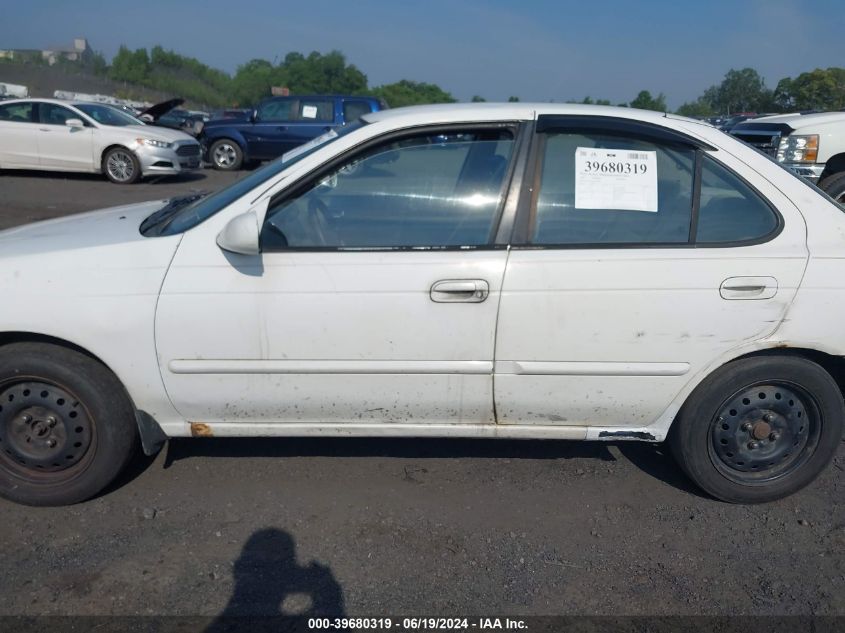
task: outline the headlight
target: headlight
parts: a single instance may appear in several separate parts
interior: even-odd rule
[[[815,163],[818,157],[819,139],[819,135],[792,135],[781,138],[776,159],[781,162]]]
[[[140,144],[158,148],[170,148],[172,145],[172,143],[162,141],[154,139],[138,138],[137,141]]]

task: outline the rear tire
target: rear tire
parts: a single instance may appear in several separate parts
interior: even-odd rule
[[[841,172],[829,176],[819,183],[819,187],[840,204],[845,204],[845,172]]]
[[[243,152],[237,142],[230,139],[219,139],[212,144],[209,150],[209,158],[214,168],[223,171],[234,171],[241,168],[244,159]]]
[[[676,460],[692,480],[713,497],[732,503],[761,503],[783,498],[810,484],[832,460],[842,438],[845,407],[842,394],[833,378],[819,365],[804,358],[787,356],[762,356],[735,361],[714,372],[687,399],[670,431],[669,442]]]
[[[121,383],[105,366],[82,353],[59,346],[41,343],[15,343],[0,348],[0,496],[23,504],[41,506],[69,505],[91,498],[111,483],[128,463],[137,446],[137,430],[133,406]]]
[[[102,165],[102,171],[111,182],[118,184],[132,184],[138,181],[142,175],[141,165],[134,153],[125,147],[113,147],[106,152],[103,156]]]

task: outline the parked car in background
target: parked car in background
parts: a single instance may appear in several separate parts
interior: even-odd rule
[[[265,100],[245,117],[217,119],[206,122],[199,137],[204,149],[204,157],[214,168],[222,170],[237,170],[246,162],[270,160],[331,130],[355,121],[365,114],[382,110],[388,106],[381,100],[370,97],[325,95],[321,96],[302,96],[276,97]]]
[[[845,112],[799,113],[771,116],[740,124],[732,129],[731,134],[761,150],[819,187],[840,203],[845,203]]]
[[[735,126],[742,122],[758,117],[757,113],[741,113],[729,117],[718,124],[718,128],[722,131],[726,132],[730,132],[733,128]]]
[[[807,485],[831,462],[842,440],[845,339],[845,212],[829,198],[747,145],[705,123],[653,112],[597,106],[510,103],[439,105],[369,113],[208,196],[193,194],[19,227],[0,233],[0,494],[21,502],[44,505],[78,502],[103,490],[129,461],[138,437],[151,454],[170,436],[362,436],[535,438],[667,441],[684,471],[708,493],[729,502],[762,502],[784,497]]]
[[[52,99],[5,100],[0,106],[0,168],[103,173],[113,182],[123,184],[137,182],[142,176],[178,174],[200,168],[200,145],[194,138],[180,131],[147,125],[116,107],[97,103],[69,102]]]
[[[143,121],[150,124],[182,131],[193,136],[199,135],[205,122],[209,119],[207,113],[186,110],[179,107],[184,103],[184,99],[174,98],[154,105],[140,112],[137,117]]]

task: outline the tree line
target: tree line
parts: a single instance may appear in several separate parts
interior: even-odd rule
[[[316,94],[335,93],[377,96],[384,99],[393,107],[420,104],[457,102],[453,95],[435,84],[404,79],[390,84],[370,86],[366,75],[338,51],[309,53],[290,52],[278,63],[256,58],[239,66],[233,75],[210,67],[196,59],[156,46],[149,50],[142,48],[134,50],[122,45],[109,65],[101,54],[94,55],[91,70],[95,73],[122,82],[180,96],[193,103],[211,107],[245,107],[253,105],[271,94],[271,86],[286,87],[293,94]],[[696,100],[684,103],[677,110],[678,114],[701,117],[732,114],[738,112],[781,112],[803,110],[837,110],[845,108],[845,68],[817,69],[781,79],[773,89],[767,87],[764,79],[754,68],[730,69],[719,84],[708,87]],[[642,90],[631,101],[614,105],[667,112],[666,96]],[[573,102],[611,106],[610,100],[587,97]],[[474,102],[485,101],[484,97],[476,95],[470,99]],[[519,96],[511,96],[508,101],[519,101]]]

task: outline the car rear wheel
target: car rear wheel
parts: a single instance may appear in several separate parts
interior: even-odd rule
[[[819,365],[803,358],[784,356],[760,356],[730,363],[707,378],[688,399],[671,429],[669,440],[676,459],[687,474],[705,491],[722,500],[735,503],[761,503],[786,497],[812,482],[831,461],[841,441],[845,411],[842,394],[833,378]]]
[[[137,431],[133,407],[122,385],[108,369],[95,360],[79,352],[58,346],[40,343],[15,343],[0,348],[0,496],[20,503],[44,506],[73,504],[90,498],[105,488],[121,471],[134,453],[137,442]]]
[[[819,187],[840,204],[845,204],[845,172],[841,172],[828,177],[819,183]]]
[[[231,171],[239,169],[243,163],[243,153],[239,146],[236,142],[229,139],[221,139],[214,142],[211,146],[209,154],[213,167],[218,170]]]
[[[103,159],[102,170],[110,181],[119,184],[131,184],[136,182],[140,179],[142,174],[140,163],[134,153],[126,148],[122,147],[116,147],[109,150],[104,154]]]

